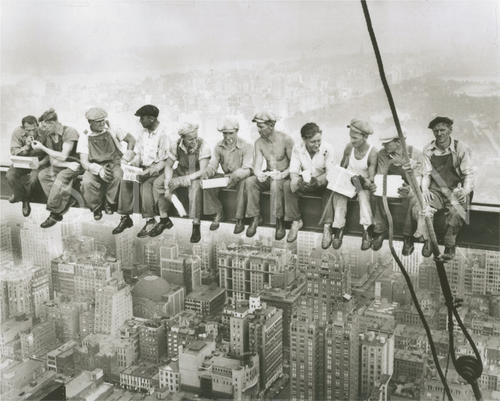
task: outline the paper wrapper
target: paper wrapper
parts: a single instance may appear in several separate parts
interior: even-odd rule
[[[217,177],[219,178],[206,179],[201,181],[201,185],[203,189],[227,187],[227,186],[229,182],[229,178],[227,177]]]
[[[327,188],[333,191],[351,198],[356,195],[356,191],[354,186],[351,181],[351,178],[355,175],[346,169],[339,166],[335,166],[329,169],[327,178],[328,182]]]
[[[404,183],[403,178],[399,175],[387,175],[387,198],[399,198],[398,190]],[[374,178],[374,182],[377,188],[376,189],[375,196],[379,196],[382,197],[383,191],[383,175],[377,174]]]
[[[27,169],[38,169],[39,167],[39,162],[38,157],[30,156],[19,156],[14,155],[10,156],[13,167]]]

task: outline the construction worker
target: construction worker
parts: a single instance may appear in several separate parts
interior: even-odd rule
[[[135,137],[118,129],[111,128],[106,119],[108,115],[104,109],[97,107],[92,107],[84,114],[90,126],[90,132],[86,132],[80,136],[77,148],[82,166],[85,170],[81,184],[82,194],[86,204],[92,212],[95,220],[101,220],[103,210],[108,214],[112,214],[117,208],[119,188],[123,173],[120,165],[123,154],[121,150],[121,141],[127,142],[127,150],[124,159],[129,161],[134,155],[132,150],[135,144]]]
[[[431,214],[437,211],[444,210],[445,214],[444,239],[444,258],[449,260],[454,258],[456,250],[456,237],[464,223],[468,220],[469,206],[472,198],[474,185],[474,170],[469,147],[461,141],[452,138],[453,119],[446,117],[439,116],[430,121],[428,128],[432,130],[435,139],[423,149],[423,158],[424,162],[422,184],[422,194]],[[425,226],[424,217],[420,214],[417,232],[423,235],[425,241],[422,251],[423,256],[431,256],[432,250],[427,230]]]
[[[38,183],[38,172],[49,164],[49,156],[41,150],[32,148],[32,142],[37,141],[43,144],[45,143],[45,138],[42,132],[40,131],[36,117],[29,115],[23,118],[21,122],[21,126],[16,128],[13,132],[11,138],[10,153],[14,156],[36,156],[39,160],[39,165],[37,169],[32,169],[18,168],[11,166],[6,174],[7,181],[12,189],[13,193],[9,199],[9,203],[22,202],[22,212],[23,216],[28,217],[31,212],[30,202],[33,191]]]
[[[180,138],[171,144],[164,172],[155,180],[153,185],[158,197],[158,206],[161,220],[151,229],[150,236],[160,235],[164,229],[171,228],[173,224],[168,216],[168,209],[172,195],[176,194],[184,204],[189,203],[189,216],[193,221],[192,234],[190,240],[193,244],[199,242],[201,238],[200,225],[202,210],[202,192],[200,179],[209,162],[210,156],[210,148],[203,139],[198,136],[198,124],[184,123],[178,131]],[[177,162],[177,168],[173,170],[174,162]]]
[[[235,215],[236,221],[234,233],[239,235],[244,229],[244,222],[246,202],[245,189],[245,179],[252,173],[253,155],[253,147],[248,143],[238,136],[239,126],[239,122],[235,119],[231,118],[227,118],[218,126],[218,131],[222,132],[223,136],[223,140],[217,143],[214,149],[213,154],[207,168],[203,174],[203,178],[210,178],[216,176],[223,176],[220,174],[216,174],[220,164],[224,175],[229,176],[229,182],[227,188],[233,188],[237,189],[236,211]],[[219,198],[220,188],[204,189],[203,196],[204,215],[215,215],[213,221],[210,226],[210,230],[217,230],[223,217],[223,208]]]
[[[246,232],[247,237],[254,237],[261,217],[260,202],[261,191],[271,190],[271,215],[275,220],[275,240],[282,240],[286,234],[284,223],[284,195],[283,190],[284,180],[288,179],[290,161],[294,144],[292,138],[286,134],[275,129],[276,117],[270,112],[260,112],[255,115],[251,122],[256,122],[260,137],[256,141],[254,147],[254,175],[246,178],[247,200],[246,217],[252,220]],[[266,161],[267,168],[263,168],[263,161]]]
[[[330,195],[330,191],[326,189],[327,183],[327,168],[334,163],[333,149],[329,144],[322,140],[322,131],[316,123],[311,122],[304,125],[301,129],[302,143],[294,145],[290,162],[290,180],[284,181],[285,221],[293,221],[287,237],[287,242],[294,242],[297,238],[298,232],[303,225],[301,213],[299,209],[299,195],[305,193],[312,193],[316,192],[320,193],[323,199],[323,208]]]
[[[354,175],[359,182],[357,194],[360,210],[360,223],[363,227],[361,250],[366,250],[371,248],[371,232],[373,220],[370,202],[370,191],[374,190],[374,179],[377,163],[377,150],[367,142],[368,137],[373,134],[373,130],[367,122],[357,119],[353,119],[347,127],[349,128],[350,142],[345,148],[341,163],[341,167],[345,168]],[[348,197],[344,195],[334,192],[332,197],[332,201],[328,202],[326,208],[322,222],[324,225],[324,232],[328,230],[330,225],[334,236],[332,243],[333,249],[339,249],[342,244],[344,229],[346,220]],[[322,244],[323,248],[327,244],[328,236],[324,234]]]
[[[78,132],[73,128],[63,125],[58,121],[58,117],[54,109],[51,108],[42,114],[39,120],[41,128],[46,134],[46,138],[45,145],[37,141],[33,141],[31,145],[33,149],[44,151],[49,157],[50,161],[50,165],[39,172],[39,180],[43,190],[48,199],[46,207],[50,214],[46,220],[40,224],[42,228],[47,228],[54,225],[63,219],[63,215],[71,206],[75,200],[72,196],[72,187],[74,178],[81,174],[82,170],[76,148],[79,136]]]
[[[139,185],[140,207],[143,218],[147,219],[143,228],[138,232],[137,237],[142,238],[149,236],[152,229],[157,223],[155,216],[158,214],[157,207],[158,200],[153,189],[154,181],[163,173],[168,153],[169,140],[165,129],[158,119],[159,109],[153,105],[144,105],[136,111],[135,116],[139,117],[142,128],[137,135],[137,141],[134,148],[135,158],[129,163],[135,166],[142,167],[142,172],[138,176],[139,184],[129,181],[122,180],[120,188],[119,203],[118,211],[122,216],[119,225],[113,230],[113,234],[117,234],[134,224],[130,217],[134,209],[134,204],[139,205],[139,199],[134,199],[134,185]]]
[[[404,217],[403,234],[403,244],[402,255],[407,256],[414,252],[414,241],[413,236],[416,222],[412,216],[413,208],[416,203],[416,198],[412,192],[405,171],[412,167],[417,183],[421,182],[423,161],[422,158],[422,152],[410,145],[407,145],[407,150],[410,160],[410,168],[404,161],[402,144],[396,132],[383,136],[380,140],[383,147],[378,153],[377,170],[377,174],[398,175],[402,177],[404,184],[398,189],[398,193],[401,199],[401,209]],[[374,224],[372,244],[372,249],[376,251],[381,248],[388,229],[387,218],[383,204],[382,197],[375,196],[373,202]]]

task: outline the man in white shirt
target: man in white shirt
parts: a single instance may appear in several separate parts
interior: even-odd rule
[[[301,130],[302,143],[294,145],[290,162],[290,181],[285,181],[284,186],[285,210],[285,221],[293,221],[287,237],[287,242],[294,242],[297,238],[298,232],[303,225],[301,213],[299,207],[299,194],[315,192],[321,193],[323,200],[323,208],[328,198],[330,191],[326,189],[327,181],[326,174],[327,166],[333,165],[333,152],[332,148],[329,144],[322,141],[322,132],[317,124],[312,122],[304,125]]]

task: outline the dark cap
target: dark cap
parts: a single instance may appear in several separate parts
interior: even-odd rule
[[[135,116],[140,116],[138,117],[145,116],[149,116],[158,117],[159,113],[159,109],[156,106],[152,105],[144,105],[135,112]]]
[[[453,125],[453,120],[447,117],[439,116],[438,116],[429,122],[428,128],[432,130],[434,126],[440,123],[444,123],[450,126]]]
[[[57,115],[54,109],[52,108],[50,108],[50,109],[46,111],[40,116],[38,120],[39,122],[48,121],[57,121]]]

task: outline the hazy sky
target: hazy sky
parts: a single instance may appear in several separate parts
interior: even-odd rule
[[[360,3],[356,1],[238,1],[68,0],[1,0],[1,64],[2,75],[27,73],[48,74],[149,70],[194,68],[200,66],[244,60],[279,60],[286,57],[315,56],[371,50]],[[481,54],[481,63],[499,64],[499,45],[498,30],[499,16],[498,1],[368,1],[376,33],[383,52],[418,52],[428,50],[443,50],[451,53],[464,52],[473,49]]]

